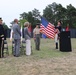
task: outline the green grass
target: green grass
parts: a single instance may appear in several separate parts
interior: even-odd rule
[[[48,58],[55,57],[61,57],[69,54],[71,52],[62,52],[58,50],[60,49],[55,49],[55,44],[54,40],[50,39],[41,39],[40,47],[40,51],[35,50],[35,44],[33,38],[31,41],[32,49],[32,53],[31,57],[34,58],[36,57],[36,59]],[[7,39],[8,43],[9,43],[11,44],[7,47],[9,47],[9,52],[11,56],[12,53],[12,45],[11,47],[12,43],[8,40],[10,39]],[[74,40],[76,39],[72,39],[72,44],[73,48],[76,48],[75,44],[74,46],[75,41]],[[22,51],[24,50],[22,50],[21,53],[24,53]],[[22,57],[22,54],[21,55]],[[24,54],[23,55],[24,57]]]
[[[55,49],[55,47],[54,40],[48,39],[41,39],[40,51],[35,50],[34,43],[33,46],[33,56],[39,58],[39,59],[42,58],[46,58],[57,57],[61,57],[69,54],[69,51],[68,53],[66,52],[62,52],[57,49]],[[33,42],[33,41],[32,40],[32,42]]]
[[[33,60],[33,58],[36,59],[34,58],[39,59],[48,58],[57,57],[61,57],[66,56],[70,54],[70,52],[62,52],[58,50],[60,49],[55,49],[55,44],[54,40],[50,39],[41,39],[40,47],[40,51],[35,50],[35,44],[33,39],[31,39],[32,51],[32,55],[31,56]],[[9,47],[8,45],[9,49],[9,51],[10,55],[8,56],[12,55],[12,45],[11,41],[8,40],[10,39],[7,39]],[[76,49],[75,42],[76,44],[76,39],[71,39],[72,48],[73,49],[71,50]],[[21,58],[22,56],[26,57],[25,56],[23,53],[22,55],[23,51],[22,53],[23,49],[21,52]]]
[[[73,52],[60,52],[60,51],[55,49],[55,47],[54,40],[48,39],[41,39],[40,51],[35,50],[35,46],[33,38],[31,41],[32,43],[32,55],[28,56],[24,55],[21,55],[21,56],[17,58],[18,57],[13,57],[12,55],[12,51],[11,46],[12,48],[11,44],[12,45],[10,41],[8,40],[10,39],[7,39],[9,47],[9,57],[7,54],[6,58],[0,58],[0,75],[39,75],[41,73],[46,73],[44,74],[47,75],[51,72],[48,72],[52,70],[48,69],[48,64],[47,63],[51,64],[55,63],[55,65],[57,61],[58,62],[60,62],[54,59],[56,58],[60,58],[67,57]],[[76,39],[73,39],[71,40],[72,44],[72,50],[76,50]],[[76,54],[74,51],[72,55],[74,54],[75,55]],[[56,69],[58,68],[53,69],[56,71],[58,71]],[[47,66],[47,70],[46,67],[45,68],[44,65]],[[48,60],[51,60],[51,63],[49,63],[50,61]],[[60,63],[58,63],[59,66]],[[44,71],[43,68],[43,66],[44,67]],[[62,67],[61,69],[63,69]],[[45,75],[43,74],[41,74],[43,75]]]

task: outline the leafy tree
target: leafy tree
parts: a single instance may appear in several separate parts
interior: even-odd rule
[[[40,14],[39,10],[35,9],[34,10],[27,12],[29,13],[23,12],[25,13],[20,14],[20,18],[25,19],[29,22],[31,23],[32,27],[36,27],[34,26],[38,23],[40,23],[39,17],[38,17]]]
[[[54,24],[57,24],[57,21],[60,20],[64,20],[66,17],[66,9],[60,4],[58,4],[54,2],[54,3],[51,4],[46,7],[43,11],[43,16],[50,22]]]
[[[33,16],[36,20],[39,19],[40,14],[39,10],[35,9],[33,11],[32,9],[32,14]]]
[[[68,25],[73,28],[76,28],[76,8],[70,4],[66,6],[68,7],[64,8],[61,4],[56,4],[58,3],[54,2],[51,4],[47,5],[45,9],[43,11],[43,15],[42,16],[44,17],[50,22],[55,25],[57,25],[57,21],[60,20],[62,21],[63,25],[61,26],[66,27]],[[34,26],[38,23],[40,23],[40,17],[39,19],[40,13],[38,9],[37,11],[36,7],[34,10],[27,12],[29,13],[23,12],[24,13],[20,14],[20,18],[23,19],[27,20],[28,21],[32,24],[32,27],[36,27]]]
[[[5,30],[9,29],[7,25],[4,23],[3,22],[3,26]]]
[[[24,19],[20,19],[19,22],[20,22],[20,26],[22,26],[22,29],[24,27],[24,23],[28,20]]]
[[[20,18],[23,19],[27,19],[28,13],[24,12],[21,14],[20,13]]]
[[[45,17],[48,21],[52,23],[52,21],[53,13],[51,5],[50,5],[46,6],[46,7],[43,11],[43,17]]]
[[[70,4],[67,6],[67,17],[68,23],[71,28],[75,28],[76,26],[76,8]]]

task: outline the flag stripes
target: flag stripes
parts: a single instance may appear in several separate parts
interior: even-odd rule
[[[42,32],[44,34],[48,37],[54,39],[55,33],[55,29],[54,24],[53,26],[50,22],[47,26],[46,28],[42,23],[40,26],[41,29],[40,29]]]

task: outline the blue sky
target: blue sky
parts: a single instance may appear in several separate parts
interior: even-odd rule
[[[46,6],[53,3],[54,2],[58,3],[59,5],[59,3],[63,5],[65,8],[66,6],[67,5],[72,4],[76,9],[76,1],[74,0],[0,0],[0,18],[1,16],[3,20],[8,26],[12,25],[9,23],[15,19],[13,18],[18,18],[19,19],[21,13],[31,11],[35,8],[39,10],[41,13],[42,15],[43,8],[44,10]]]

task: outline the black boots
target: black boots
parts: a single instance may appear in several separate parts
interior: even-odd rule
[[[58,43],[56,43],[56,49],[58,49]]]

